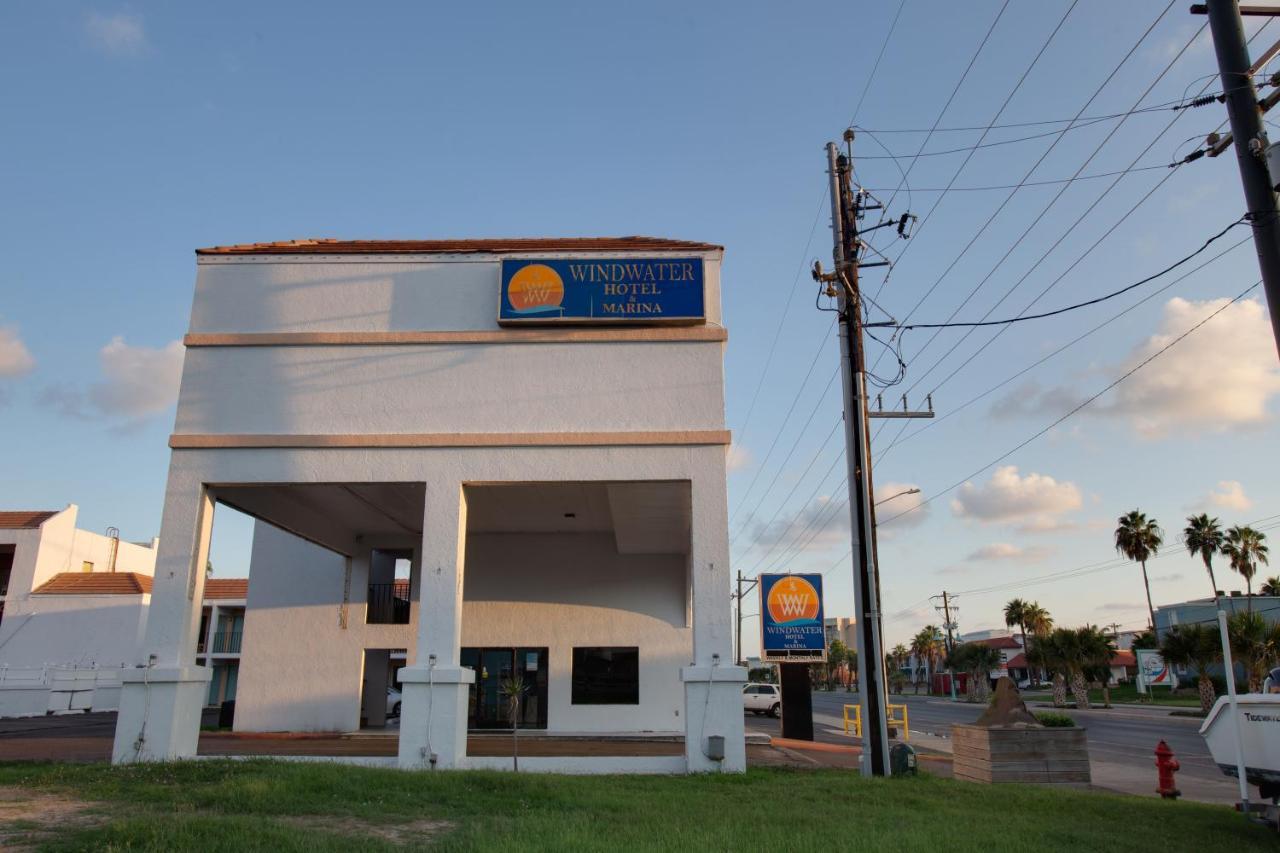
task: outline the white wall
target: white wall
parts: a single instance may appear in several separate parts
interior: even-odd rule
[[[463,646],[548,646],[548,730],[566,732],[683,732],[684,692],[678,669],[692,660],[692,638],[688,626],[686,557],[682,555],[618,555],[614,548],[612,533],[567,535],[545,534],[489,534],[468,536],[462,628]],[[635,646],[639,648],[640,678],[639,705],[571,705],[572,650],[576,646]]]
[[[617,555],[611,533],[563,536],[540,534],[477,534],[468,537],[462,628],[464,646],[548,647],[548,729],[562,732],[682,731],[683,690],[678,671],[692,656],[688,612],[685,555]],[[255,530],[237,699],[236,729],[246,731],[348,731],[358,727],[363,651],[367,648],[408,648],[408,663],[414,663],[419,609],[416,560],[412,587],[414,602],[409,625],[366,625],[367,558],[353,558],[348,628],[339,627],[337,613],[342,594],[344,558],[261,522]],[[571,704],[571,667],[573,646],[638,646],[640,651],[640,705],[629,706],[576,706]]]
[[[422,256],[317,256],[200,257],[190,330],[194,333],[242,332],[476,330],[496,328],[499,305],[501,257],[470,254],[424,260]],[[679,253],[687,257],[703,256],[707,323],[720,324],[720,251]],[[628,257],[619,253],[600,252],[585,255],[593,258]],[[631,257],[654,257],[671,252],[630,252]],[[570,257],[567,253],[545,252],[536,256]],[[512,259],[535,255],[505,255]]]
[[[139,663],[139,649],[146,622],[150,596],[140,595],[49,595],[31,596],[25,601],[22,615],[13,615],[6,609],[3,625],[8,629],[0,639],[0,664],[12,667],[33,667],[48,664],[87,667],[132,667]]]
[[[240,657],[234,728],[239,731],[349,731],[358,728],[360,683],[363,653],[363,607],[352,608],[347,631],[339,625],[339,605],[342,599],[346,558],[260,522],[255,525],[251,556],[250,579]],[[368,582],[352,580],[353,594]]]

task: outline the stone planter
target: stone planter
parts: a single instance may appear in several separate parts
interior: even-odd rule
[[[1091,781],[1086,732],[1083,728],[1042,728],[1024,727],[992,728],[956,724],[952,726],[953,774],[956,779],[986,783],[1027,783],[1078,786],[1088,786]]]

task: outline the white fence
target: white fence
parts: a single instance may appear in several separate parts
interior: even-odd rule
[[[0,717],[19,717],[72,712],[117,710],[119,700],[122,668],[79,667],[56,665],[49,665],[38,667],[11,667],[0,664]]]

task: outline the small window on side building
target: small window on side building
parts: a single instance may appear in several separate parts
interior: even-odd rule
[[[82,573],[91,573],[94,567],[94,563],[90,561],[82,561]]]
[[[638,705],[638,647],[578,647],[573,649],[572,704],[591,704]]]

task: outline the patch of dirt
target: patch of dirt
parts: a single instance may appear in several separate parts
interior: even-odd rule
[[[448,821],[423,819],[400,824],[370,822],[356,817],[313,816],[303,817],[289,817],[277,819],[282,824],[305,829],[319,830],[349,837],[373,837],[397,845],[420,844],[452,829],[454,825]]]
[[[42,792],[13,787],[0,787],[0,850],[15,851],[32,850],[58,832],[71,828],[83,828],[98,825],[106,821],[103,816],[88,813],[93,804],[61,794]]]

